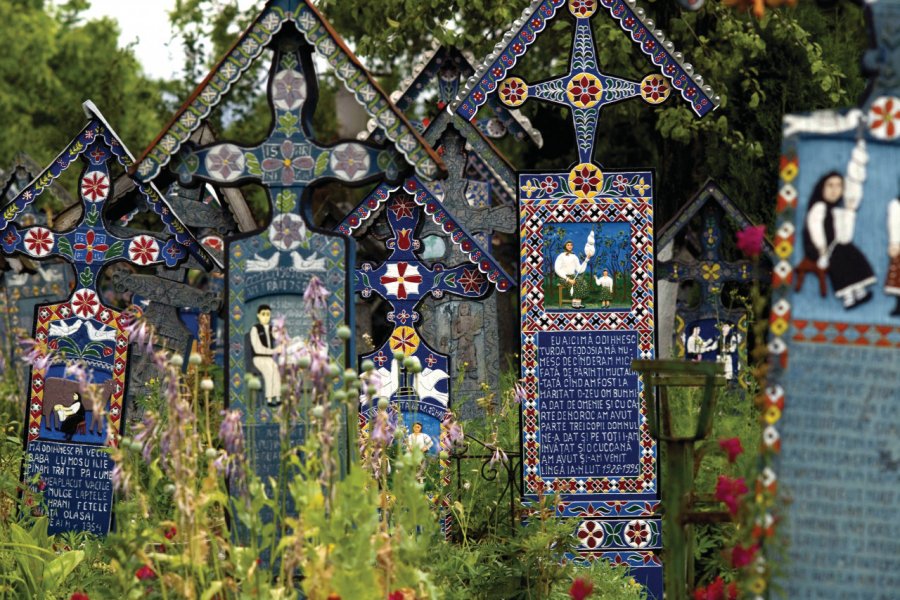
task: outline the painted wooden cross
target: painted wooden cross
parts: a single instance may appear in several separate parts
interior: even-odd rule
[[[111,460],[103,447],[116,445],[121,434],[129,353],[128,315],[104,305],[97,288],[99,272],[110,263],[122,260],[140,266],[163,264],[174,268],[191,254],[209,269],[214,264],[152,186],[138,185],[138,191],[173,236],[166,240],[147,233],[125,238],[110,232],[104,211],[113,189],[111,171],[114,165],[127,169],[132,163],[131,156],[94,106],[88,101],[84,107],[91,120],[55,161],[4,207],[0,221],[0,246],[5,254],[21,253],[38,260],[61,258],[75,267],[76,288],[65,302],[37,306],[27,414],[25,478],[38,478],[49,507],[50,533],[77,530],[103,535],[108,531],[112,512]],[[15,220],[66,170],[80,163],[85,164],[78,183],[83,213],[75,227],[61,233],[44,226],[21,227]]]
[[[578,561],[600,558],[628,565],[633,576],[647,587],[650,597],[662,598],[661,563],[658,554],[661,524],[656,510],[655,443],[645,428],[643,391],[629,367],[632,358],[654,358],[652,183],[650,171],[603,172],[593,158],[600,112],[605,105],[638,97],[650,104],[660,104],[676,89],[699,117],[714,109],[718,101],[650,19],[632,0],[536,0],[476,69],[452,108],[461,117],[474,123],[480,109],[497,93],[505,106],[518,107],[531,98],[569,108],[573,120],[578,162],[564,171],[520,174],[518,190],[521,243],[521,290],[522,372],[526,397],[522,404],[525,498],[535,500],[548,488],[561,492],[560,515],[578,518]],[[589,426],[577,422],[580,412],[574,404],[602,389],[617,396],[634,411],[620,420],[628,423],[630,444],[640,435],[641,451],[611,455],[596,447],[576,458],[558,436],[609,425],[611,418],[593,416]],[[533,85],[509,74],[554,19],[566,12],[576,21],[568,72]],[[660,71],[635,82],[607,75],[598,64],[591,23],[603,14],[621,28]],[[618,285],[606,275],[587,278],[584,266],[596,252],[596,224],[616,235],[631,230],[630,306],[616,308],[610,301]],[[559,359],[578,344],[591,345],[591,352],[626,375],[612,389],[587,377],[585,387],[564,389],[572,378],[554,376]],[[545,234],[551,226],[565,235],[567,251],[550,265]],[[559,280],[570,282],[571,309],[544,303],[563,287]],[[636,478],[619,476],[630,472],[639,472]]]
[[[281,382],[271,332],[272,319],[284,318],[287,334],[293,341],[308,340],[314,319],[322,322],[329,360],[347,368],[354,353],[353,339],[346,343],[336,333],[341,324],[353,328],[351,273],[354,246],[348,236],[315,228],[309,204],[313,186],[333,182],[359,186],[383,177],[396,180],[412,167],[427,180],[440,175],[444,165],[390,100],[309,0],[269,0],[259,15],[179,110],[168,129],[148,148],[136,170],[142,180],[177,175],[181,183],[190,187],[207,182],[228,191],[249,183],[261,185],[268,196],[271,215],[267,227],[225,238],[225,252],[227,289],[226,363],[229,407],[241,410],[251,463],[263,482],[282,473],[281,435],[287,429],[292,448],[302,443],[310,416],[304,412],[286,428],[277,422],[278,407],[282,404]],[[266,90],[272,120],[266,137],[256,144],[217,143],[194,145],[189,139],[265,49],[273,51]],[[318,97],[318,82],[313,58],[328,65],[391,142],[385,147],[351,140],[326,143],[315,135],[312,125]],[[321,281],[328,294],[320,314],[307,313],[302,298],[313,277]],[[337,445],[341,450],[341,473],[347,469],[347,431]],[[260,392],[252,390],[260,380]]]
[[[746,346],[748,327],[746,306],[725,305],[723,294],[727,283],[744,284],[761,279],[768,270],[758,262],[744,259],[730,260],[722,252],[723,231],[734,231],[734,226],[723,224],[723,216],[739,228],[749,227],[752,223],[713,181],[708,181],[701,189],[660,232],[660,247],[657,276],[658,280],[671,282],[677,286],[683,282],[695,282],[701,301],[693,307],[680,299],[676,301],[673,336],[675,355],[693,360],[718,360],[725,365],[725,377],[732,380],[738,372],[740,364],[746,364]],[[691,259],[678,252],[676,237],[689,228],[698,214],[702,218],[701,224],[696,232],[700,247],[697,258]],[[764,248],[770,260],[775,256],[767,242]],[[666,331],[669,324],[661,324],[661,330]],[[667,292],[661,289],[660,297]]]

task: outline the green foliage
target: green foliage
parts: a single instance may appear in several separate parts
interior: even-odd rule
[[[139,149],[156,135],[163,123],[161,94],[157,85],[142,75],[140,67],[131,50],[117,48],[118,27],[114,21],[107,18],[83,22],[79,13],[87,3],[82,1],[71,1],[52,13],[40,2],[0,2],[0,19],[6,31],[15,32],[0,59],[0,77],[6,84],[0,90],[0,129],[5,133],[0,140],[0,158],[8,162],[17,152],[26,151],[41,165],[48,163],[86,121],[81,105],[86,98],[94,101],[129,147]]]

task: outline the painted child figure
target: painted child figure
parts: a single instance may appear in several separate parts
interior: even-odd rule
[[[889,202],[887,212],[888,246],[889,266],[885,286],[885,293],[896,297],[896,305],[890,316],[900,316],[900,199],[894,198]]]
[[[595,283],[600,289],[600,299],[602,307],[607,308],[609,307],[613,296],[613,289],[614,285],[612,277],[610,277],[607,269],[604,269],[602,277],[595,277]]]

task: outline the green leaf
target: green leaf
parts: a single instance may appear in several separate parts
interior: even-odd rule
[[[84,551],[78,550],[72,551],[64,552],[45,565],[43,573],[43,587],[45,592],[53,592],[58,590],[62,585],[65,580],[84,559]]]
[[[283,189],[276,198],[275,204],[276,208],[279,212],[286,213],[292,212],[295,209],[297,196],[294,192],[288,189]]]
[[[89,267],[85,267],[83,271],[79,275],[79,280],[83,287],[90,287],[93,281],[93,274]]]
[[[246,169],[248,172],[254,175],[261,176],[262,174],[262,170],[258,159],[255,154],[248,152],[243,156],[245,157]]]
[[[294,133],[299,131],[297,124],[299,121],[298,117],[292,112],[283,112],[278,118],[278,125],[277,130],[286,136],[290,136]]]
[[[319,155],[316,161],[315,169],[314,173],[316,177],[320,175],[327,169],[330,156],[330,152],[324,152]]]
[[[71,259],[74,259],[74,257],[70,242],[69,242],[68,238],[63,237],[59,237],[57,240],[57,249],[59,253]]]
[[[97,209],[96,205],[92,205],[90,211],[86,214],[85,219],[86,224],[92,227],[97,223],[99,216],[99,212]]]
[[[109,260],[110,259],[116,258],[122,255],[124,248],[123,241],[119,240],[112,244],[105,254],[105,259]]]
[[[444,282],[448,287],[452,288],[456,288],[456,274],[447,274],[444,278]]]

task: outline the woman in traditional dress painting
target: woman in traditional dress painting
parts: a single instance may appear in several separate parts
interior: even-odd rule
[[[846,177],[835,171],[829,172],[819,179],[811,195],[804,224],[803,238],[804,262],[813,262],[818,269],[827,273],[835,294],[847,309],[857,306],[871,299],[872,293],[868,288],[876,283],[876,278],[869,262],[860,250],[853,243],[856,211],[861,200],[867,157],[864,146],[857,145],[853,152]]]

